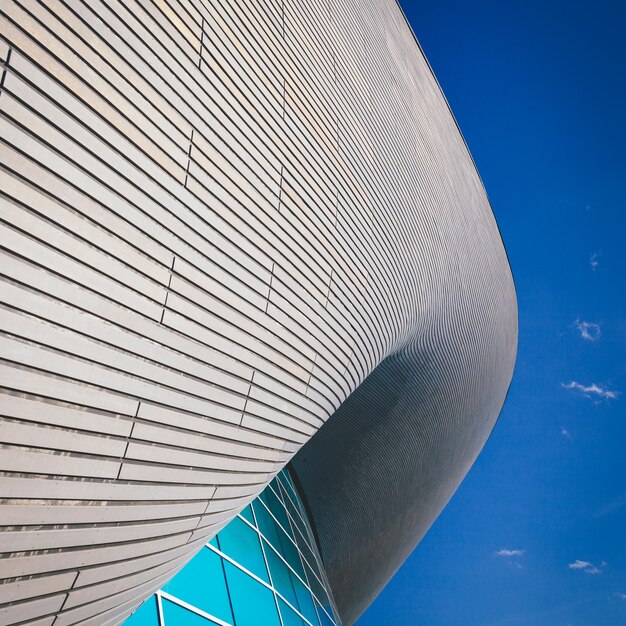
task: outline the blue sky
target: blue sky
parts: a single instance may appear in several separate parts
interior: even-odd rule
[[[470,473],[433,527],[390,584],[358,622],[358,626],[615,626],[626,622],[626,166],[626,2],[436,0],[401,2],[458,120],[483,179],[508,251],[518,292],[520,329],[517,367],[508,400],[492,436]]]

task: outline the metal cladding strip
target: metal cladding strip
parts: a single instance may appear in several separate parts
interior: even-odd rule
[[[1,500],[0,623],[55,625],[116,623],[132,612],[256,495],[332,415],[336,414],[295,463],[312,512],[342,618],[350,624],[425,531],[476,457],[500,410],[512,374],[517,336],[515,294],[506,255],[481,181],[440,89],[397,4],[386,0],[10,0],[0,4],[0,281],[0,496]]]

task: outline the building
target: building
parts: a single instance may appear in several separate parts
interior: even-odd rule
[[[219,533],[176,575],[165,584],[162,590],[150,598],[125,622],[125,626],[195,626],[222,625],[255,626],[261,624],[269,626],[336,626],[341,623],[305,507],[298,494],[298,490],[288,471],[284,468],[256,500],[248,506]]]
[[[0,202],[0,357],[0,553],[0,623],[51,626],[120,624],[197,555],[216,555],[214,535],[257,524],[248,507],[289,462],[279,494],[290,488],[290,475],[306,508],[302,521],[317,572],[315,595],[332,619],[353,623],[406,558],[443,508],[482,448],[501,410],[513,372],[517,337],[516,297],[507,257],[480,177],[440,88],[398,5],[392,0],[10,0],[0,5]]]

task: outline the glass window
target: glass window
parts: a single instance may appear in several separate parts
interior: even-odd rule
[[[297,528],[295,533],[298,546],[304,557],[310,567],[316,568],[316,560],[313,552],[309,544],[302,535]]]
[[[308,566],[306,566],[307,579],[313,593],[317,598],[321,602],[325,605],[329,604],[328,597],[325,590],[323,586]]]
[[[272,545],[280,546],[280,539],[282,532],[274,521],[267,509],[259,502],[255,502],[253,506],[259,530]]]
[[[302,581],[297,578],[274,552],[270,547],[266,547],[266,554],[272,576],[272,581],[276,590],[303,615],[313,624],[317,624],[316,614],[311,593]]]
[[[318,551],[304,508],[289,474],[284,469],[252,504],[247,506],[194,557],[163,589],[169,599],[163,598],[164,624],[159,624],[156,596],[148,600],[126,622],[127,626],[205,626],[209,624],[226,624],[232,626],[282,626],[298,626],[333,626],[331,599]]]
[[[288,471],[284,470],[279,476],[282,485],[287,493],[289,500],[294,504],[295,504],[302,518],[306,519],[307,517],[304,507],[298,495],[292,479]]]
[[[333,626],[333,621],[329,618],[327,614],[321,606],[316,602],[316,605],[321,624],[321,626]],[[326,607],[329,614],[333,614],[329,607]]]
[[[292,519],[292,521],[302,527],[304,523],[302,518],[302,514],[300,510],[296,508],[292,496],[282,484],[279,484],[281,497]]]
[[[156,596],[152,596],[145,601],[125,622],[125,626],[158,626],[158,617]]]
[[[220,557],[205,546],[175,577],[164,586],[163,590],[169,594],[208,613],[228,622],[232,622],[232,616],[229,598]]]
[[[310,591],[301,581],[294,577],[294,579],[292,580],[298,601],[298,608],[301,614],[309,620],[313,624],[317,624],[316,611],[314,605],[314,601]]]
[[[252,512],[251,505],[247,505],[241,512],[240,515],[243,517],[248,521],[253,524],[255,524]]]
[[[280,626],[275,599],[273,592],[241,570],[225,560],[224,565],[235,618],[237,626]]]
[[[279,598],[278,600],[282,619],[284,626],[307,626],[305,621],[296,613],[284,602]],[[318,626],[317,619],[312,623],[316,626]]]
[[[271,483],[270,486],[262,492],[260,498],[267,506],[273,515],[285,531],[290,535],[291,531],[286,511],[282,503],[273,491]]]
[[[295,509],[287,498],[287,509],[292,526],[297,528],[304,538],[305,537],[307,541],[309,540],[305,525],[303,521],[298,514]]]
[[[272,582],[275,589],[284,596],[285,599],[298,609],[298,604],[294,586],[292,580],[292,574],[289,569],[285,564],[275,553],[270,547],[266,545],[265,550],[272,577]]]
[[[162,599],[163,616],[164,626],[209,626],[218,623],[211,620],[207,619],[188,610],[176,604],[165,599]]]
[[[263,504],[255,504],[255,511],[260,531],[269,542],[285,559],[294,570],[304,579],[304,572],[301,560],[295,545],[274,521]]]
[[[221,551],[226,554],[232,559],[263,580],[269,583],[269,579],[265,565],[261,548],[259,534],[239,518],[234,518],[219,534],[219,543]]]
[[[303,580],[305,576],[301,559],[296,546],[287,538],[283,536],[280,543],[279,551],[283,557],[287,561],[289,565]]]

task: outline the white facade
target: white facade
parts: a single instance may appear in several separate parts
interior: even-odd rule
[[[327,543],[330,582],[348,624],[425,531],[477,456],[502,406],[513,370],[517,332],[516,301],[509,265],[482,183],[443,95],[398,6],[390,0],[8,0],[0,5],[0,59],[4,64],[0,96],[0,342],[0,486],[1,510],[0,623],[56,626],[117,623],[178,570],[215,533],[249,503],[381,362],[363,393],[391,399],[383,421],[366,415],[359,440],[345,441],[344,476],[361,481],[353,500],[344,497],[347,517],[360,508],[367,480],[381,504],[401,517],[402,500],[416,523],[397,532],[402,542],[384,549],[394,556],[370,588],[345,563],[344,554],[368,555],[366,532],[361,550],[340,533]],[[309,464],[299,466],[321,534],[329,532]],[[390,483],[374,464],[361,467],[353,453],[357,450],[398,469]],[[377,504],[363,526],[390,531]],[[338,491],[331,498],[334,507],[346,486],[332,477]],[[354,598],[341,586],[364,589]],[[361,414],[344,408],[354,424]]]

